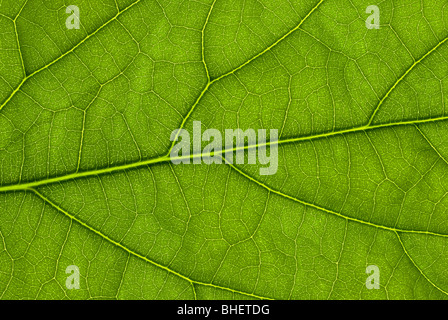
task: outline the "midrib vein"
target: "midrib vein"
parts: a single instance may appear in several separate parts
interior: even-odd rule
[[[170,160],[169,155],[176,142],[174,140],[166,155],[160,156],[155,158],[127,164],[81,172],[77,172],[61,176],[20,184],[0,186],[0,192],[5,192],[19,190],[54,183],[85,177],[105,174],[157,163],[165,162]],[[441,45],[448,40],[448,36],[413,64],[395,84],[391,88],[381,100],[371,117],[367,125],[359,127],[346,129],[313,135],[286,139],[278,141],[278,144],[284,144],[310,140],[334,136],[340,134],[344,134],[394,126],[440,121],[448,119],[448,116],[443,116],[436,118],[375,125],[370,125],[376,113],[384,101],[403,78],[419,63],[437,49]],[[299,23],[298,25],[280,38],[267,48],[233,70],[213,80],[209,79],[206,85],[185,117],[180,125],[180,129],[182,129],[201,99],[213,83],[234,73],[273,48],[279,43],[301,27],[306,20],[325,0],[320,0]],[[70,53],[110,23],[119,17],[123,13],[141,1],[137,0],[121,11],[118,12],[113,18],[106,22],[92,33],[71,49],[45,66],[37,70],[24,78],[20,84],[0,107],[2,109],[28,79],[52,65]],[[206,19],[202,32],[203,34],[215,3],[213,2]],[[202,42],[205,40],[202,34]],[[205,48],[203,42],[201,47]],[[269,142],[264,145],[269,145]],[[237,150],[238,148],[232,149]]]
[[[14,191],[34,187],[80,178],[93,176],[122,171],[152,164],[166,162],[170,160],[169,155],[176,142],[176,138],[166,154],[155,158],[116,166],[72,173],[66,175],[35,181],[11,185],[0,186],[0,192]],[[443,116],[436,118],[401,122],[375,125],[371,125],[374,116],[382,103],[397,85],[416,65],[433,52],[448,39],[448,37],[436,46],[417,61],[407,71],[392,87],[389,91],[383,98],[370,119],[368,125],[352,128],[300,137],[283,139],[278,141],[278,145],[316,139],[334,136],[340,134],[345,134],[363,131],[394,126],[425,123],[446,120],[448,116]],[[267,48],[236,68],[225,74],[208,82],[183,120],[179,129],[182,129],[197,105],[212,84],[234,73],[245,66],[272,49],[279,43],[301,27],[301,26],[311,15],[325,0],[320,0],[297,25]],[[0,107],[0,111],[12,97],[20,88],[26,80],[55,63],[74,50],[114,20],[120,15],[141,1],[142,0],[138,0],[116,14],[113,18],[109,20],[71,49],[50,63],[24,78],[22,82],[4,103]],[[214,1],[208,13],[202,32],[202,48],[204,48],[204,32],[215,3]],[[173,158],[173,160],[182,159],[185,157]],[[235,148],[231,150],[237,150],[240,148]],[[263,145],[270,145],[269,142]],[[255,147],[261,146],[257,144]],[[203,154],[195,156],[203,156]],[[204,64],[206,69],[205,59]],[[247,146],[242,149],[247,149]]]
[[[159,163],[163,163],[175,160],[192,159],[196,157],[201,157],[213,155],[208,153],[201,153],[199,154],[192,154],[188,156],[171,157],[167,154],[153,158],[126,164],[86,171],[77,172],[50,178],[16,184],[6,185],[0,186],[0,192],[7,192],[24,190],[30,188],[51,184],[63,182],[76,179],[109,174]],[[297,143],[309,141],[317,139],[327,138],[342,134],[349,134],[358,132],[362,132],[400,126],[404,126],[444,121],[448,119],[448,115],[435,118],[418,120],[414,120],[370,126],[364,126],[336,131],[329,132],[306,136],[282,139],[277,141],[277,145],[284,145],[293,143]],[[239,147],[235,147],[231,149],[225,149],[218,153],[223,154],[227,151],[245,150],[262,146],[270,146],[272,142],[267,142],[263,144],[257,144],[249,146]]]
[[[248,296],[259,299],[268,300],[272,300],[274,299],[262,296],[234,289],[213,284],[214,283],[207,283],[191,279],[184,275],[168,267],[154,261],[134,251],[121,243],[114,240],[109,237],[100,231],[94,228],[78,218],[72,215],[68,212],[53,202],[35,189],[29,187],[28,191],[32,192],[45,203],[49,205],[73,221],[101,237],[103,239],[117,247],[125,251],[131,255],[149,263],[174,275],[182,279],[187,281],[191,284],[206,286],[228,291]]]

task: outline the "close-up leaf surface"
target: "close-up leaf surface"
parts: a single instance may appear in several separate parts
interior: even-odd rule
[[[90,1],[0,0],[0,299],[440,299],[448,299],[448,41],[448,2],[439,0],[257,0],[106,0]],[[231,129],[278,130],[278,170],[272,175],[260,175],[261,163],[172,164],[173,132],[179,128],[192,132],[196,121],[205,129]],[[366,8],[375,4],[380,10],[380,28],[366,28]],[[380,272],[379,289],[368,289],[366,267],[374,265]],[[67,6],[79,7],[79,29],[66,27]],[[68,266],[77,266],[80,276],[79,289],[67,289]]]

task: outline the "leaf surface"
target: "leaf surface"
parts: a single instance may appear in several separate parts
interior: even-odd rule
[[[150,0],[79,1],[81,28],[66,29],[65,1],[2,0],[0,6],[0,299],[444,299],[448,296],[448,178],[448,110],[448,6],[445,0],[387,0],[380,2],[381,28],[370,30],[365,27],[367,0],[154,1]],[[260,176],[260,165],[172,164],[169,157],[171,131],[182,128],[193,131],[193,121],[201,121],[204,129],[279,129],[279,166],[276,175]],[[66,289],[66,267],[77,265],[81,275],[79,291]],[[366,289],[366,266],[380,267],[380,290]]]

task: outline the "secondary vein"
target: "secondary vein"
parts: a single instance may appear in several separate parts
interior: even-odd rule
[[[72,215],[46,197],[35,189],[29,188],[28,190],[34,193],[36,196],[59,212],[63,213],[68,218],[77,223],[83,227],[93,232],[105,240],[132,255],[153,265],[187,281],[191,284],[195,284],[205,286],[212,287],[223,290],[229,291],[259,299],[268,300],[273,300],[270,298],[246,292],[209,283],[194,280],[178,272],[152,260],[134,251],[121,243],[114,240],[109,237],[100,231],[94,228],[78,218]]]

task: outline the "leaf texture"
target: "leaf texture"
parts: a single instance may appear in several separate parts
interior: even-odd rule
[[[189,1],[151,0],[79,1],[81,29],[66,29],[67,1],[0,0],[0,299],[446,299],[448,294],[448,109],[448,2],[437,0],[384,0],[377,4],[381,11],[381,29],[366,29],[367,10],[371,0],[207,0]],[[275,175],[260,176],[258,164],[173,165],[170,161],[171,132],[177,128],[193,129],[193,121],[201,121],[204,128],[279,129],[279,168]],[[366,266],[377,265],[381,273],[379,290],[366,289]],[[66,266],[80,267],[80,290],[66,289]]]

